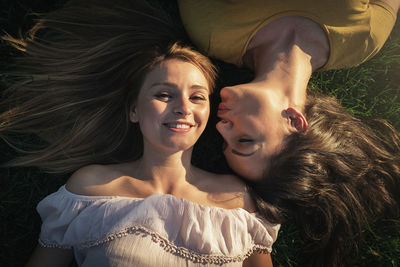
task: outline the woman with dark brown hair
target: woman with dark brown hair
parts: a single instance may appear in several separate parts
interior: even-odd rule
[[[296,223],[302,237],[304,246],[301,250],[303,255],[303,264],[307,266],[342,266],[345,257],[356,248],[363,230],[379,218],[400,218],[400,135],[391,125],[382,120],[352,116],[342,107],[334,97],[321,95],[310,90],[307,97],[305,113],[309,126],[306,134],[294,134],[286,138],[283,150],[271,158],[268,169],[259,181],[249,182],[253,191],[258,198],[257,203],[260,212],[271,222],[282,223],[290,219]]]
[[[389,35],[395,23],[400,0],[351,1],[347,0],[333,1],[297,0],[265,2],[261,0],[241,1],[207,0],[203,1],[181,0],[179,6],[183,23],[192,41],[210,56],[241,67],[247,67],[255,73],[251,82],[224,87],[220,90],[221,100],[218,115],[222,120],[216,126],[226,143],[225,156],[235,172],[251,180],[259,179],[267,166],[268,159],[284,147],[284,139],[291,134],[306,132],[308,127],[307,119],[303,112],[307,97],[308,82],[313,72],[334,69],[346,68],[358,65],[375,55],[382,47]]]
[[[220,90],[221,101],[218,111],[217,129],[225,140],[224,153],[230,167],[246,180],[259,198],[258,207],[269,221],[282,223],[290,218],[295,220],[305,241],[304,254],[305,265],[322,266],[340,266],[348,244],[355,240],[360,229],[381,215],[399,216],[399,171],[400,159],[399,134],[389,124],[377,120],[356,118],[348,114],[334,98],[317,94],[307,89],[312,72],[352,67],[361,64],[378,53],[388,37],[395,23],[400,0],[351,1],[307,0],[272,1],[178,0],[182,21],[193,43],[210,56],[252,70],[255,74],[250,82],[225,87]]]

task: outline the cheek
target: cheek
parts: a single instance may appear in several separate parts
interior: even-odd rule
[[[151,131],[151,129],[155,129],[158,127],[162,120],[162,114],[163,114],[165,110],[166,109],[160,106],[150,104],[150,105],[143,106],[137,111],[139,122],[140,128],[144,131]]]
[[[167,111],[168,107],[168,105],[166,103],[158,101],[154,101],[156,102],[152,102],[148,107],[148,112],[151,112],[149,113],[157,115],[159,116],[163,114]]]
[[[148,119],[143,119],[139,121],[139,126],[141,131],[144,136],[151,136],[155,134],[158,130],[159,127],[155,120]]]
[[[209,105],[205,105],[197,109],[197,113],[196,111],[197,116],[196,116],[199,123],[206,124],[209,118],[210,113],[210,109]]]
[[[147,105],[140,110],[141,117],[147,120],[158,120],[165,114],[167,110],[167,106],[163,103],[149,103],[151,104]]]

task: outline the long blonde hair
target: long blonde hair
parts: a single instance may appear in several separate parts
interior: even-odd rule
[[[73,171],[82,166],[94,163],[103,164],[137,159],[142,153],[142,137],[137,125],[130,123],[128,117],[129,106],[137,95],[144,76],[156,65],[166,59],[175,58],[192,63],[203,72],[212,91],[216,74],[215,68],[206,57],[190,48],[180,45],[176,41],[183,38],[181,29],[161,10],[153,7],[142,1],[73,1],[63,8],[47,15],[34,26],[26,38],[20,39],[4,36],[8,43],[25,52],[22,56],[15,58],[16,68],[8,74],[15,80],[6,91],[0,115],[0,137],[21,153],[21,157],[7,163],[7,166],[37,166],[46,171],[60,173]],[[39,139],[34,142],[30,140],[21,142],[20,134],[31,134]]]

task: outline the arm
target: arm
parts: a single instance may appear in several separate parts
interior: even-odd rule
[[[71,249],[49,248],[45,248],[38,245],[31,256],[31,257],[25,267],[68,267],[72,263],[73,257],[73,250]]]
[[[269,253],[266,254],[262,253],[253,253],[252,255],[243,262],[243,267],[271,267],[273,266],[271,257]]]

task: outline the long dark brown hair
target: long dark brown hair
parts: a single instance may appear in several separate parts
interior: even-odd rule
[[[287,138],[285,148],[271,160],[271,166],[266,172],[262,182],[250,185],[255,194],[260,212],[271,222],[282,223],[288,220],[293,220],[297,226],[303,239],[304,247],[302,248],[303,262],[304,266],[341,266],[349,248],[354,248],[357,244],[356,240],[363,229],[374,220],[383,216],[399,217],[400,183],[400,141],[398,132],[389,124],[382,120],[367,118],[357,118],[347,113],[334,97],[324,96],[310,91],[305,108],[305,112],[309,125],[308,133],[291,135]]]
[[[103,164],[137,159],[142,153],[142,137],[137,125],[130,123],[128,114],[130,105],[137,95],[145,75],[156,65],[166,59],[175,58],[192,63],[203,72],[212,91],[216,74],[215,68],[207,58],[190,48],[175,43],[183,38],[182,31],[165,12],[148,4],[144,1],[102,1],[86,0],[84,1],[70,1],[68,5],[41,18],[25,38],[19,39],[3,36],[10,44],[23,51],[23,55],[15,58],[15,69],[7,74],[14,80],[4,95],[5,101],[1,104],[0,125],[0,137],[10,145],[21,152],[21,156],[7,163],[6,166],[36,166],[46,171],[60,173],[73,171],[83,166],[94,163]],[[19,138],[21,133],[40,137],[35,142]]]

